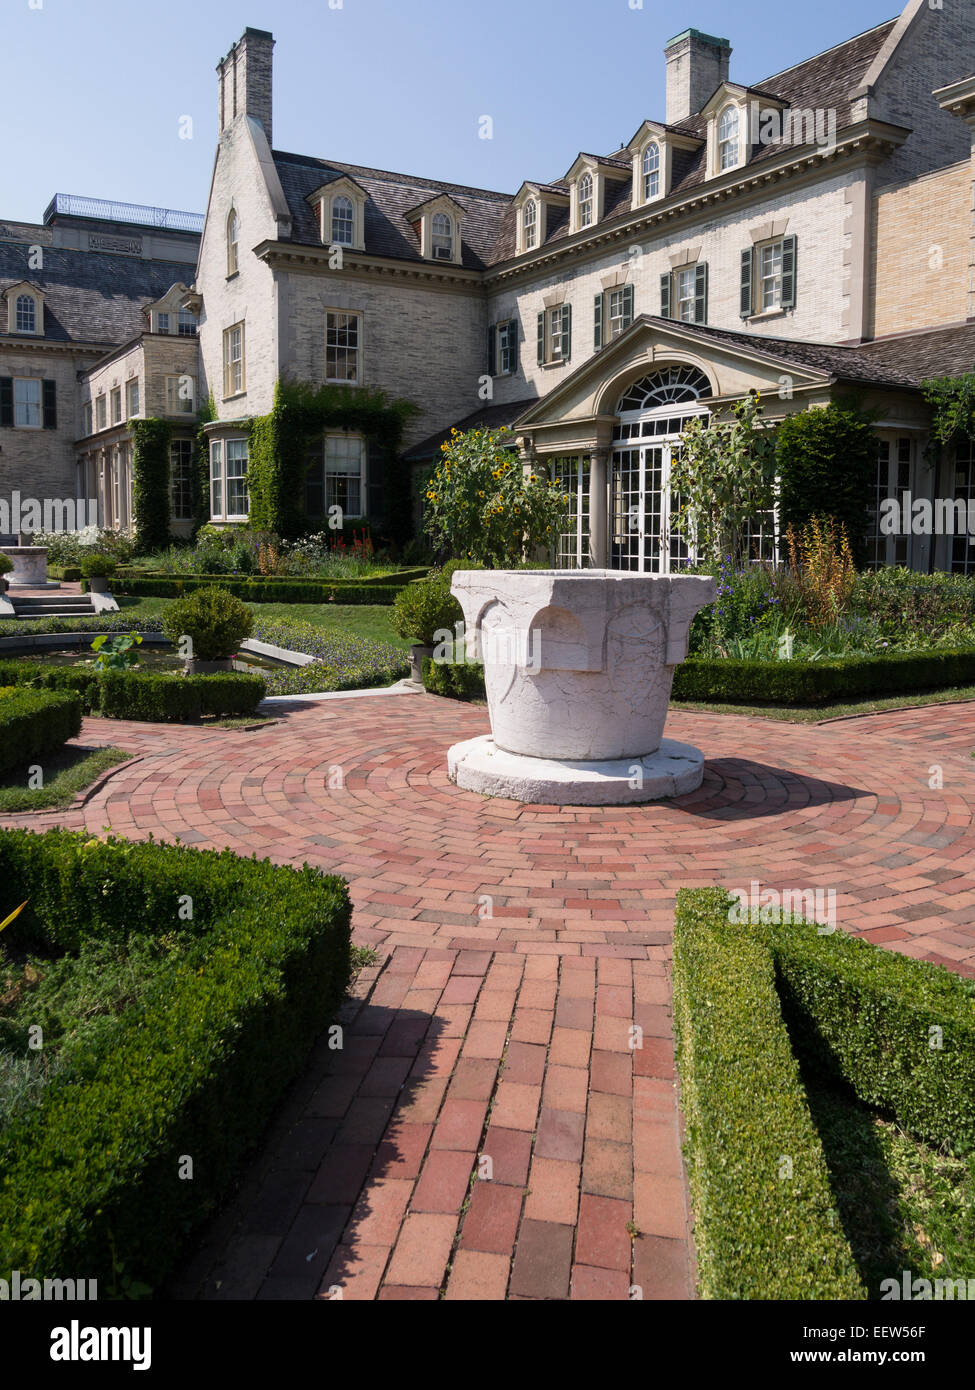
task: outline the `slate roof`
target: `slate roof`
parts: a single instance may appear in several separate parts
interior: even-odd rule
[[[483,427],[498,429],[510,424],[537,402],[537,397],[501,404],[494,404],[486,406],[459,421],[454,422],[454,427],[461,431]],[[416,462],[436,457],[439,453],[441,444],[449,440],[451,426],[430,436],[407,450],[403,456],[407,461]]]
[[[975,321],[964,324],[877,340],[859,347],[857,351],[865,361],[876,361],[905,373],[918,382],[937,376],[959,376],[975,371]]]
[[[25,279],[44,291],[44,336],[48,341],[98,343],[110,347],[139,335],[146,328],[142,307],[156,300],[177,282],[187,283],[193,277],[193,267],[189,263],[147,260],[131,256],[58,248],[44,248],[43,270],[26,270],[26,244],[0,242],[0,292]]]

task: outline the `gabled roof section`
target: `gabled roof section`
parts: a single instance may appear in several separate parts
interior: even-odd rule
[[[422,215],[444,211],[450,212],[457,216],[462,218],[466,217],[466,208],[454,198],[447,194],[438,194],[433,197],[425,200],[403,214],[411,223]]]
[[[0,294],[5,298],[16,292],[27,290],[43,299],[45,295],[44,291],[35,283],[26,279],[11,283],[6,288],[0,289]]]
[[[643,121],[626,147],[627,152],[633,153],[650,138],[667,139],[677,148],[695,149],[704,143],[704,138],[700,133],[688,130],[685,126],[670,125],[648,119]]]
[[[366,196],[366,191],[361,183],[347,174],[338,174],[333,178],[325,180],[320,186],[307,195],[307,199],[311,204],[317,201],[326,193],[333,194],[338,191],[345,191],[362,196]]]

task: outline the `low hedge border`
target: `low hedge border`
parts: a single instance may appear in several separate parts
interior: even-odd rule
[[[385,577],[385,581],[321,581],[274,579],[243,579],[227,576],[152,576],[140,577],[121,573],[112,583],[112,593],[135,597],[179,598],[201,587],[217,586],[227,589],[237,597],[253,603],[277,603],[316,604],[333,602],[345,605],[392,605],[398,593],[410,583],[413,579],[395,580]]]
[[[424,658],[422,665],[422,678],[424,687],[428,692],[465,701],[486,699],[486,691],[483,665],[476,663],[436,663],[430,658]]]
[[[68,740],[80,734],[82,712],[81,701],[76,693],[24,689],[0,672],[0,774],[24,767],[37,759],[59,751]],[[2,688],[9,685],[18,687],[8,692]]]
[[[867,1298],[832,1196],[825,1156],[809,1108],[776,991],[774,960],[765,942],[727,921],[729,897],[722,889],[683,890],[678,894],[674,943],[674,1017],[681,1097],[686,1123],[686,1154],[694,1215],[699,1284],[702,1297],[716,1299],[837,1300]],[[786,1158],[792,1161],[792,1176],[781,1176]]]
[[[880,696],[924,689],[948,688],[975,684],[975,649],[958,649],[808,662],[796,661],[764,662],[729,659],[689,658],[675,670],[671,697],[682,701],[803,705],[828,704],[847,697]]]
[[[252,714],[266,695],[266,684],[262,677],[244,673],[220,673],[203,676],[184,676],[177,673],[128,671],[110,671],[100,674],[88,668],[18,660],[0,660],[0,685],[28,685],[47,690],[70,692],[77,698],[84,713],[96,716],[145,722],[193,722],[204,716],[236,716]]]
[[[39,1278],[62,1277],[67,1270],[99,1280],[102,1297],[116,1285],[121,1264],[126,1285],[158,1286],[175,1265],[186,1237],[225,1195],[248,1150],[258,1141],[284,1088],[299,1074],[313,1044],[340,1004],[350,973],[350,903],[346,883],[306,866],[298,870],[221,853],[153,843],[104,842],[60,831],[40,835],[0,831],[0,880],[12,903],[29,898],[30,908],[8,929],[16,947],[76,950],[87,939],[126,941],[132,932],[177,936],[182,949],[167,956],[141,998],[117,1018],[117,1026],[78,1047],[32,1109],[17,1115],[0,1137],[0,1279],[19,1268]],[[193,1159],[193,1181],[181,1180],[180,1163],[186,1154]],[[179,909],[191,898],[193,919],[182,923]]]
[[[48,575],[49,579],[61,582],[79,582],[82,578],[81,568],[76,565],[67,565],[61,566],[48,564]]]

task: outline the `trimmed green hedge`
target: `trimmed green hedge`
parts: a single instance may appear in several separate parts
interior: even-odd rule
[[[12,904],[28,898],[31,906],[7,931],[16,948],[77,951],[88,940],[125,942],[136,932],[175,941],[139,999],[119,1015],[115,1026],[78,1045],[44,1088],[37,1106],[17,1114],[0,1139],[0,1279],[17,1268],[42,1278],[77,1272],[111,1290],[121,1264],[124,1278],[156,1288],[174,1266],[187,1235],[224,1198],[248,1150],[258,1141],[284,1088],[300,1073],[311,1047],[340,1004],[350,973],[350,905],[346,883],[305,866],[298,870],[214,852],[160,844],[94,840],[56,830],[44,836],[0,831],[0,881]],[[179,909],[192,899],[192,921],[182,922]],[[186,1156],[193,1160],[192,1181],[180,1170]]]
[[[849,698],[886,695],[975,684],[975,649],[961,649],[810,662],[794,661],[767,662],[720,659],[690,658],[675,670],[672,697],[678,700],[708,702],[775,703],[787,705],[814,705]]]
[[[929,1142],[960,1154],[975,1153],[975,983],[936,965],[879,949],[865,941],[839,932],[820,936],[815,926],[797,922],[790,926],[760,928],[774,956],[783,1008],[798,1053],[830,1082],[840,1078],[853,1086],[861,1101],[891,1112],[899,1124]]]
[[[810,1111],[776,992],[773,958],[763,941],[727,921],[729,897],[723,890],[682,890],[678,895],[674,943],[674,1018],[682,1103],[687,1125],[686,1149],[701,1294],[712,1299],[842,1300],[866,1297],[831,1191],[826,1160]],[[785,1176],[785,1159],[791,1160],[792,1176]]]
[[[45,689],[72,692],[77,696],[85,713],[97,716],[148,722],[191,722],[206,715],[225,716],[251,715],[265,697],[266,685],[262,677],[245,673],[229,672],[203,676],[185,676],[174,672],[108,671],[100,675],[90,668],[19,660],[0,660],[0,685],[36,685]]]
[[[81,702],[76,694],[24,689],[18,689],[10,693],[0,692],[0,773],[23,767],[40,757],[56,752],[69,740],[79,735],[82,715]],[[17,684],[0,671],[0,687]]]
[[[61,566],[48,564],[48,579],[64,582],[79,582],[82,578],[81,568],[77,565],[67,565]]]
[[[237,597],[253,603],[274,603],[317,604],[331,602],[346,605],[391,605],[402,588],[412,581],[382,577],[378,580],[344,581],[324,581],[273,579],[247,579],[224,576],[152,576],[138,577],[121,573],[113,583],[113,593],[137,597],[179,598],[201,587],[217,586],[227,589]]]
[[[438,664],[429,657],[423,659],[422,676],[424,687],[428,692],[460,700],[486,700],[484,667],[478,663]]]

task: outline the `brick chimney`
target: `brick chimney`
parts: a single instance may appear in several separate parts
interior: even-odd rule
[[[705,34],[695,29],[688,29],[669,41],[665,47],[666,65],[666,123],[678,124],[689,116],[699,111],[720,84],[728,78],[731,49],[729,40]]]
[[[272,95],[273,35],[269,32],[248,27],[241,38],[217,66],[219,105],[219,128],[221,135],[240,116],[247,115],[259,121],[263,127],[270,147],[272,143]]]

